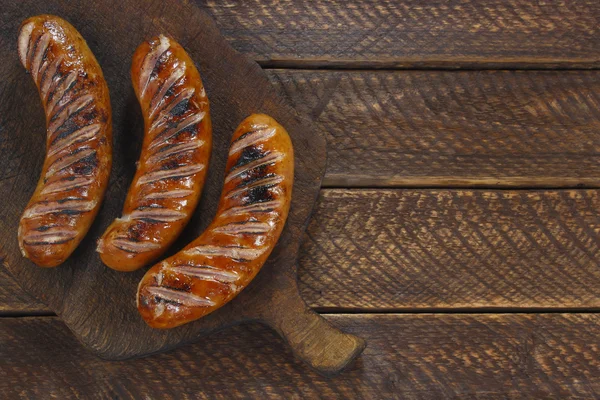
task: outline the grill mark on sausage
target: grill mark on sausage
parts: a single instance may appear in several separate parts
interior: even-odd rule
[[[91,148],[83,148],[75,153],[56,159],[49,167],[45,176],[47,180],[49,178],[56,173],[75,164],[96,153],[96,150]]]
[[[48,151],[48,156],[52,156],[58,153],[67,148],[73,144],[86,142],[95,138],[96,135],[100,130],[102,126],[99,122],[96,124],[88,125],[81,128],[77,129],[73,132],[65,137],[61,137],[62,134],[57,136],[52,143]]]
[[[139,76],[139,88],[141,93],[140,97],[144,97],[150,81],[151,75],[155,68],[159,58],[168,50],[170,46],[170,42],[168,38],[163,35],[159,35],[159,41],[151,51],[147,53],[142,64]]]
[[[250,248],[239,246],[223,246],[201,245],[183,251],[183,255],[194,256],[219,257],[226,257],[233,260],[246,261],[250,261],[255,259],[264,253],[265,249],[263,248]]]
[[[159,222],[174,222],[185,218],[186,214],[182,212],[165,208],[152,207],[148,208],[135,210],[130,214],[130,218],[134,220],[136,219],[141,220],[149,220]]]
[[[180,116],[184,114],[188,109],[189,105],[189,99],[184,99],[178,103],[168,111],[173,116]]]
[[[90,177],[68,177],[70,178],[63,179],[47,184],[41,192],[41,194],[50,194],[64,192],[75,189],[90,185],[94,182],[94,179]]]
[[[53,119],[58,113],[58,108],[62,108],[66,105],[60,102],[65,96],[75,85],[78,74],[76,71],[72,71],[56,83],[56,87],[52,91],[48,97],[48,100],[46,106],[46,111],[47,115],[53,115]]]
[[[84,158],[78,163],[73,166],[73,172],[78,175],[90,175],[95,173],[98,169],[98,159],[95,153]]]
[[[272,227],[267,223],[262,222],[246,221],[240,222],[234,222],[224,225],[213,228],[213,232],[231,235],[246,234],[265,234],[271,231]]]
[[[71,215],[91,211],[96,205],[98,201],[92,200],[69,200],[71,201],[62,202],[54,201],[37,203],[26,209],[22,217],[28,219],[55,213],[61,213]]]
[[[164,192],[157,192],[146,195],[145,199],[164,199],[183,198],[194,194],[193,190],[182,189],[173,190]]]
[[[181,115],[186,111],[189,104],[189,100],[195,92],[195,88],[185,88],[179,93],[168,103],[164,104],[160,112],[156,117],[150,126],[149,131],[153,131],[160,127],[164,126],[168,121],[170,116],[177,116]],[[176,112],[176,109],[182,109],[182,112]],[[183,104],[186,106],[181,106]]]
[[[149,286],[145,288],[149,295],[154,296],[156,300],[161,301],[159,300],[175,303],[189,307],[206,307],[215,305],[215,302],[209,299],[198,296],[194,294],[172,288],[169,288],[157,286]]]
[[[268,153],[254,146],[249,146],[244,149],[234,165],[232,166],[230,171],[243,166],[249,163],[260,159],[266,156]]]
[[[37,43],[31,66],[31,72],[32,76],[37,84],[39,75],[41,62],[46,53],[51,38],[50,33],[46,32],[41,35],[37,42]]]
[[[27,68],[33,77],[35,78],[35,71],[32,70],[34,57],[36,53],[36,49],[37,49],[41,39],[42,39],[43,34],[39,35],[38,35],[36,39],[32,41],[30,41],[30,45],[28,49],[27,58],[27,62],[28,68]]]
[[[189,176],[197,173],[203,170],[205,166],[202,164],[192,164],[194,165],[184,166],[179,168],[168,170],[160,170],[147,173],[141,176],[138,180],[137,185],[141,185],[151,183],[160,180],[175,178],[180,178]]]
[[[78,232],[76,230],[70,229],[67,227],[53,227],[55,228],[50,228],[42,232],[38,232],[34,231],[26,234],[23,237],[23,242],[28,245],[49,245],[62,244],[68,242],[72,240],[76,237]]]
[[[165,160],[174,155],[194,150],[203,146],[205,141],[199,140],[192,140],[191,142],[172,145],[161,149],[152,155],[147,159],[147,163],[157,163]]]
[[[227,209],[218,215],[222,218],[233,216],[242,215],[248,213],[266,213],[275,211],[282,206],[282,202],[279,200],[271,200],[266,202],[251,204],[252,205],[235,206]]]
[[[259,186],[261,187],[256,187],[249,190],[246,196],[244,201],[244,205],[251,205],[257,203],[267,202],[268,201],[273,200],[274,197],[270,190],[269,191],[270,187]]]
[[[160,244],[145,241],[133,241],[127,238],[116,238],[112,240],[112,244],[116,247],[126,252],[138,254],[144,252],[160,248]],[[98,248],[98,252],[103,252],[103,241],[100,241]]]
[[[232,144],[230,148],[229,155],[235,154],[244,148],[255,145],[268,139],[274,136],[276,132],[276,128],[266,128],[254,130],[247,132],[236,139]]]
[[[31,37],[34,26],[34,22],[30,22],[23,26],[19,34],[18,41],[18,51],[20,60],[23,66],[28,70],[29,68],[27,61],[27,55],[31,46]]]
[[[235,272],[219,269],[206,265],[178,265],[174,266],[167,266],[165,269],[171,272],[188,276],[208,281],[212,281],[222,283],[234,283],[239,279],[239,275]]]
[[[160,133],[155,136],[148,147],[148,150],[151,150],[163,144],[168,140],[180,132],[185,130],[199,123],[205,118],[206,112],[202,112],[193,114],[189,116],[179,123],[172,128],[168,128],[164,130]]]
[[[181,66],[174,69],[170,75],[163,83],[158,91],[156,92],[151,100],[149,108],[150,110],[149,115],[149,119],[152,119],[158,109],[159,106],[163,101],[168,90],[170,90],[174,86],[176,82],[182,78],[185,74],[185,67]]]
[[[51,62],[48,65],[45,69],[42,75],[40,85],[40,90],[46,109],[48,109],[47,104],[49,93],[50,86],[58,79],[57,73],[58,69],[62,62],[65,55],[61,54]]]
[[[256,168],[271,165],[282,160],[284,156],[283,153],[277,152],[273,152],[259,159],[252,161],[247,162],[240,164],[239,160],[233,168],[230,171],[225,180],[225,184],[232,180]]]
[[[66,121],[74,116],[90,105],[93,107],[94,96],[90,94],[85,95],[77,98],[66,105],[64,107],[61,111],[53,116],[48,127],[48,131],[53,133],[63,126]]]
[[[255,188],[262,187],[266,189],[277,185],[283,181],[283,177],[273,174],[269,174],[264,176],[255,178],[249,182],[245,182],[239,185],[226,194],[225,198],[229,199],[230,198],[237,196],[245,192]]]
[[[252,125],[251,130],[248,131],[242,134],[236,139],[232,142],[232,144],[240,141],[243,140],[247,137],[259,131],[269,128],[269,126],[264,124],[260,124],[262,125]]]

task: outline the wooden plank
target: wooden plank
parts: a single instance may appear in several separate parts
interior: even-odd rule
[[[479,308],[557,308],[600,309],[600,190],[541,191],[423,190],[352,190],[330,189],[323,190],[300,251],[299,280],[302,295],[309,305],[323,311],[356,309],[365,311],[382,310],[410,310]],[[23,295],[12,280],[4,276],[0,291],[0,312],[42,312],[47,310]]]
[[[600,64],[600,43],[597,39],[599,33],[600,4],[596,0],[532,2],[527,0],[415,0],[399,2],[392,0],[320,0],[307,3],[300,0],[271,1],[263,0],[246,1],[240,0],[217,1],[211,0],[195,0],[196,4],[213,15],[223,34],[236,49],[249,55],[265,66],[396,68],[513,68],[572,67],[597,68]]]
[[[310,305],[324,309],[350,308],[406,310],[472,308],[600,308],[600,190],[547,191],[417,190],[327,190],[322,193],[301,250],[299,274],[301,292]]]
[[[600,316],[596,314],[438,315],[359,315],[328,315],[331,323],[367,339],[368,346],[361,358],[344,373],[331,379],[319,376],[294,359],[287,347],[273,332],[257,324],[240,326],[205,338],[202,342],[167,353],[146,358],[119,362],[104,361],[83,350],[60,320],[53,318],[0,318],[0,392],[7,398],[137,398],[160,399],[183,398],[393,398],[414,399],[468,398],[480,399],[531,398],[595,398],[600,395]]]
[[[572,187],[581,186],[600,188],[600,71],[551,72],[547,71],[465,71],[461,72],[427,71],[306,71],[277,70],[269,71],[271,80],[287,97],[301,114],[313,117],[327,136],[329,155],[328,168],[324,186],[335,187],[388,187],[392,186],[417,187]]]

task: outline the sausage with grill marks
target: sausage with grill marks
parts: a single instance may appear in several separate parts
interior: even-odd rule
[[[74,27],[61,18],[49,15],[40,15],[28,19],[21,24],[18,39],[18,54],[21,62],[36,84],[45,110],[47,127],[46,154],[41,175],[36,188],[21,218],[18,231],[19,244],[23,255],[41,267],[54,267],[65,261],[79,244],[88,231],[98,211],[108,183],[112,159],[112,120],[108,89],[99,65],[85,41]]]
[[[137,302],[139,312],[149,325],[156,328],[171,328],[197,319],[219,308],[235,297],[257,274],[273,249],[283,229],[291,202],[294,168],[294,161],[292,144],[286,130],[268,115],[255,114],[243,121],[234,134],[229,152],[224,185],[216,216],[204,233],[178,253],[151,268],[142,279],[138,288]]]
[[[132,82],[144,116],[145,134],[137,170],[127,195],[122,217],[115,220],[107,229],[98,243],[98,251],[103,262],[114,270],[133,271],[154,261],[163,254],[179,235],[189,220],[199,200],[204,183],[211,150],[212,133],[208,100],[199,74],[193,62],[182,47],[171,38],[162,35],[140,45],[134,54],[131,70]]]

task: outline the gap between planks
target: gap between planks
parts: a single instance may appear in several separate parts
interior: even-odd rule
[[[562,190],[595,189],[600,188],[600,182],[595,178],[550,178],[546,177],[534,178],[527,178],[451,179],[444,177],[425,177],[421,178],[415,177],[395,177],[391,179],[381,179],[370,176],[348,178],[347,176],[339,176],[332,174],[324,177],[321,188],[334,189],[441,189],[513,190]]]
[[[485,71],[489,70],[526,71],[555,71],[600,70],[597,60],[591,59],[586,61],[576,60],[553,60],[534,62],[525,62],[517,59],[513,61],[507,60],[488,61],[466,60],[459,61],[435,60],[424,61],[420,59],[410,60],[400,62],[394,61],[367,61],[345,60],[334,61],[330,60],[295,60],[291,59],[269,60],[256,59],[256,62],[264,69],[321,70],[369,71],[373,70],[384,71],[407,71],[411,70],[424,71]]]

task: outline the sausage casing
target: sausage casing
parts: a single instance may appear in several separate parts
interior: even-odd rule
[[[97,245],[103,263],[114,269],[125,271],[135,270],[154,261],[163,254],[179,235],[191,217],[200,197],[205,178],[211,150],[212,134],[208,100],[199,74],[193,62],[182,47],[172,39],[162,35],[138,46],[134,55],[131,70],[132,83],[144,115],[145,131],[141,154],[133,181],[129,189],[123,210],[123,216],[115,220],[107,229]]]
[[[21,25],[18,38],[18,52],[20,61],[35,81],[45,110],[47,128],[46,155],[41,175],[36,188],[21,218],[18,233],[19,244],[23,255],[41,267],[54,267],[64,262],[75,249],[88,231],[100,207],[108,182],[112,159],[112,120],[108,89],[100,67],[85,41],[74,27],[61,18],[49,15],[40,15],[25,20]]]
[[[255,277],[273,249],[281,233],[287,217],[291,200],[294,169],[294,161],[292,143],[285,129],[269,116],[256,114],[245,119],[233,135],[226,170],[226,177],[216,216],[207,229],[195,240],[178,253],[151,268],[139,283],[137,300],[139,312],[149,325],[156,328],[171,328],[199,318],[221,307],[237,295]]]

